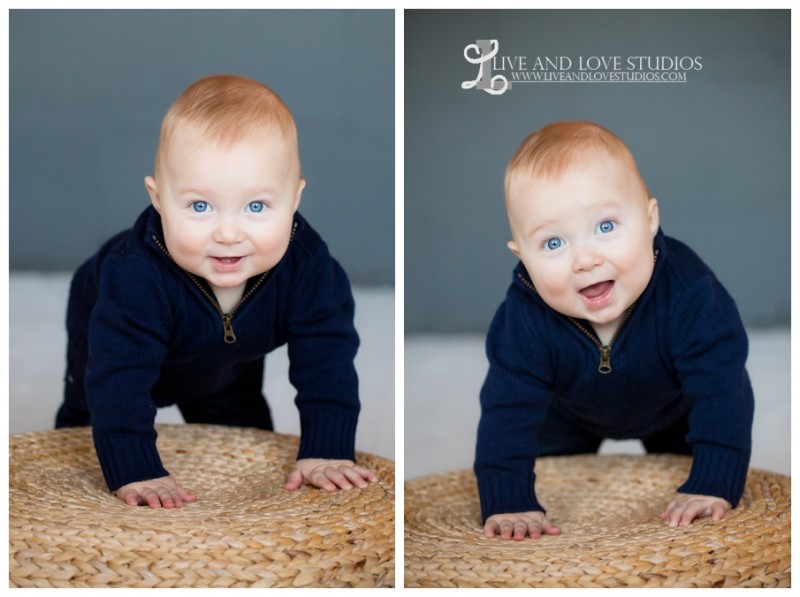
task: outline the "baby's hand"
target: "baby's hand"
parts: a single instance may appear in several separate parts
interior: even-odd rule
[[[197,502],[197,496],[183,488],[170,476],[160,477],[160,478],[127,484],[117,489],[115,493],[118,498],[130,506],[146,505],[152,508],[180,508],[186,503]]]
[[[688,525],[696,518],[704,516],[711,516],[712,521],[720,521],[724,516],[725,512],[731,509],[731,504],[722,498],[692,494],[678,493],[675,499],[670,502],[660,516],[670,527]]]
[[[338,489],[348,489],[354,487],[365,488],[369,482],[374,482],[378,480],[377,476],[371,471],[356,464],[349,460],[315,459],[301,459],[296,462],[294,470],[290,474],[283,488],[289,491],[293,491],[299,488],[302,484],[306,483],[332,492]]]
[[[521,541],[528,535],[533,539],[539,538],[542,534],[557,535],[562,531],[546,519],[544,513],[539,511],[492,515],[487,519],[484,526],[484,533],[487,538],[491,538],[498,534],[505,540],[512,539],[516,541]]]

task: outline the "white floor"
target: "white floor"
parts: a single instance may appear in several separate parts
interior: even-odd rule
[[[64,321],[70,274],[11,273],[9,299],[10,320],[9,333],[10,375],[9,433],[50,429],[61,400],[66,340]],[[356,449],[394,459],[395,438],[394,315],[394,291],[390,288],[355,288],[356,325],[361,337],[361,346],[355,362],[359,375],[362,406],[356,440]],[[270,403],[276,431],[299,435],[299,421],[293,401],[295,393],[288,380],[288,358],[284,347],[270,354],[267,360],[265,390]],[[181,415],[175,407],[159,410],[157,423],[182,423]]]
[[[478,397],[488,366],[484,351],[484,338],[480,336],[437,336],[415,335],[405,337],[404,378],[404,445],[404,478],[409,479],[426,474],[472,467],[476,431],[480,413]],[[750,354],[747,365],[756,398],[751,466],[790,475],[790,333],[788,329],[749,330]],[[639,441],[606,441],[601,446],[600,453],[644,453]]]

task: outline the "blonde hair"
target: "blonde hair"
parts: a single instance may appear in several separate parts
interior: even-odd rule
[[[297,155],[297,134],[296,125],[290,110],[277,94],[265,85],[257,81],[236,75],[223,74],[206,76],[187,87],[169,108],[162,122],[155,162],[156,178],[163,164],[175,131],[183,124],[192,124],[203,140],[231,144],[269,132],[279,131],[293,152]],[[297,158],[299,176],[299,155]]]
[[[601,151],[613,158],[621,160],[634,173],[648,199],[650,194],[630,151],[621,139],[605,128],[592,122],[574,121],[550,123],[527,136],[513,156],[506,170],[505,179],[505,195],[507,203],[511,194],[520,184],[524,184],[534,177],[549,178],[558,177],[568,168],[594,152]]]

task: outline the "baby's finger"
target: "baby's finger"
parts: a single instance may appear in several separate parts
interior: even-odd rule
[[[372,471],[364,467],[357,465],[353,465],[350,469],[354,471],[363,479],[370,482],[377,482],[378,478],[376,474]]]
[[[121,492],[118,496],[123,502],[130,506],[138,506],[140,503],[140,497],[137,492],[132,490]]]
[[[496,521],[490,518],[485,522],[484,529],[484,533],[485,537],[489,538],[493,538],[499,530],[499,526]]]
[[[684,526],[690,524],[699,514],[705,507],[694,500],[691,501],[683,502],[679,501],[675,503],[669,512],[666,518],[667,524],[672,527],[679,526]]]
[[[660,518],[664,520],[666,520],[669,515],[670,515],[672,511],[675,506],[675,500],[672,500],[665,508],[663,512],[660,514]]]
[[[363,467],[356,466],[355,468],[360,471],[361,477],[371,482],[378,482],[379,480],[377,474],[370,470]]]
[[[365,469],[361,469],[357,467],[344,467],[340,469],[352,484],[360,488],[368,487],[369,481],[374,480],[374,475],[369,474],[370,472]]]
[[[724,505],[717,503],[712,506],[712,512],[711,517],[712,521],[717,522],[723,519],[726,511]]]
[[[335,467],[326,467],[323,472],[326,478],[332,482],[335,486],[335,488],[345,489],[349,489],[353,487],[353,485],[343,471],[348,470],[348,467],[342,467],[342,469]]]
[[[165,508],[178,508],[182,507],[183,503],[177,495],[173,495],[169,490],[163,490],[159,491],[160,504]]]
[[[685,526],[690,524],[696,518],[711,514],[711,509],[707,507],[704,503],[697,501],[691,501],[684,510],[679,522],[679,526]]]
[[[667,516],[665,517],[665,521],[669,526],[673,527],[678,526],[683,516],[686,509],[686,506],[682,504],[676,504],[667,512]]]
[[[520,541],[525,538],[526,533],[530,535],[531,539],[537,539],[542,536],[542,524],[537,520],[530,520],[526,523],[521,523],[524,529],[521,536],[518,540],[516,533],[514,536],[514,540]]]
[[[191,503],[197,501],[197,495],[181,487],[178,487],[178,494],[181,500],[186,503]]]
[[[315,486],[332,492],[336,490],[336,486],[328,477],[324,470],[317,469],[308,476],[308,482]]]
[[[513,540],[517,541],[521,541],[525,539],[526,535],[530,533],[532,539],[538,537],[538,528],[536,531],[536,536],[534,536],[534,532],[531,531],[531,526],[533,526],[522,521],[518,521],[514,523],[514,527]]]
[[[501,537],[506,540],[510,539],[512,537],[514,530],[514,523],[511,521],[506,519],[499,522],[500,533]]]
[[[161,500],[158,494],[154,489],[150,488],[145,488],[140,494],[141,498],[145,503],[147,505],[152,508],[161,508]]]
[[[188,493],[179,486],[174,487],[176,488],[169,488],[164,491],[166,492],[161,494],[162,500],[162,505],[166,508],[174,507],[177,508],[182,508],[187,503],[183,496]],[[168,505],[172,503],[172,506]]]
[[[542,526],[542,533],[549,535],[557,535],[561,533],[560,529],[546,519],[544,519]]]
[[[302,483],[303,479],[302,473],[297,470],[293,470],[290,474],[283,488],[288,491],[294,491],[299,488]]]

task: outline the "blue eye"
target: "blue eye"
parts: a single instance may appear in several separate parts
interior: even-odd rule
[[[246,211],[253,213],[258,213],[262,212],[265,206],[264,202],[259,201],[255,201],[248,204]]]
[[[203,213],[207,212],[210,208],[207,202],[203,201],[193,201],[191,205],[192,210],[197,213]]]
[[[554,237],[545,241],[545,247],[549,250],[555,250],[559,248],[563,245],[563,241],[560,238]]]
[[[610,232],[615,229],[615,224],[611,221],[607,220],[600,223],[598,227],[598,232],[605,234]]]

